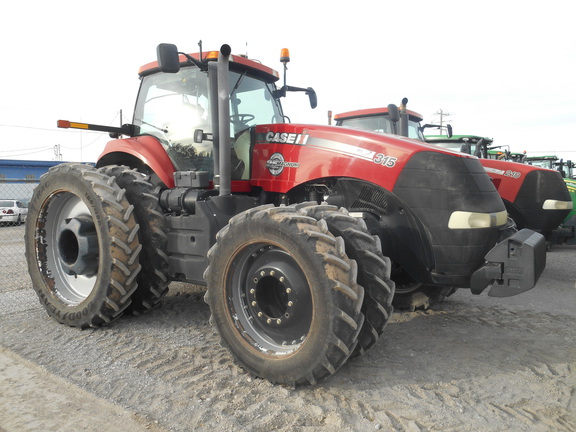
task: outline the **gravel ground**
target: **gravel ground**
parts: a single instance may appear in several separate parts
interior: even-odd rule
[[[15,263],[0,255],[0,432],[53,431],[271,431],[439,431],[576,431],[576,246],[558,246],[549,251],[547,269],[536,288],[519,296],[501,299],[473,295],[463,289],[427,312],[394,313],[382,339],[365,356],[348,361],[331,379],[317,386],[292,389],[251,378],[235,365],[208,323],[209,308],[203,301],[202,287],[172,283],[168,297],[147,315],[124,317],[105,329],[83,331],[58,324],[47,316],[33,292],[20,251]],[[0,228],[0,242],[21,247],[22,227]]]

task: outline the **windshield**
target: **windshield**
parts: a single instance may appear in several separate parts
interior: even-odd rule
[[[436,145],[439,147],[455,151],[457,151],[469,154],[473,154],[475,150],[475,145],[469,146],[463,143],[457,142],[441,142],[431,141],[430,144]]]
[[[134,114],[133,124],[139,127],[139,135],[152,135],[159,139],[178,170],[203,170],[213,174],[213,147],[211,141],[205,140],[201,143],[194,143],[194,130],[201,129],[207,134],[214,132],[210,116],[210,108],[211,102],[209,98],[207,72],[200,70],[196,67],[184,67],[177,73],[157,73],[143,78]],[[233,140],[252,125],[283,122],[283,117],[280,104],[273,96],[275,85],[266,83],[244,74],[230,72],[229,82],[230,88],[230,133]]]
[[[534,166],[538,166],[538,167],[550,169],[555,169],[554,164],[554,160],[548,159],[539,159],[541,160],[536,159],[532,159],[529,163]]]
[[[279,123],[283,122],[283,116],[279,102],[272,96],[275,89],[275,84],[269,84],[242,74],[243,75],[231,71],[229,84],[231,89],[230,100],[231,130],[231,137],[237,136],[241,132],[251,126],[262,124]]]
[[[421,141],[425,141],[422,132],[420,128],[420,123],[415,121],[409,120],[408,125],[408,134],[409,138],[411,138],[416,139]]]
[[[370,117],[354,118],[344,119],[340,120],[339,125],[346,127],[372,131],[382,133],[393,133],[392,123],[387,117],[381,116],[372,116]]]
[[[339,120],[339,125],[346,127],[372,131],[380,133],[386,133],[393,134],[393,126],[392,122],[386,114],[381,116],[373,116],[356,118],[352,118]],[[409,120],[408,125],[408,137],[422,141],[425,141],[419,127],[420,126],[419,122]],[[400,127],[399,122],[396,127]]]

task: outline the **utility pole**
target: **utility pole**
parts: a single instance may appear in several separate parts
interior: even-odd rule
[[[440,132],[441,134],[444,126],[444,117],[448,117],[452,115],[453,114],[443,111],[445,110],[440,109],[434,114],[440,116]],[[446,123],[448,123],[447,120]]]
[[[54,151],[54,156],[56,161],[61,161],[62,159],[62,155],[60,151],[60,144],[56,144],[53,149]]]

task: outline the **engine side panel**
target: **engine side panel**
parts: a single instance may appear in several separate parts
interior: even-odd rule
[[[399,175],[410,158],[416,153],[423,151],[434,151],[440,153],[455,154],[413,140],[400,137],[338,127],[289,124],[257,125],[253,151],[251,183],[268,191],[285,193],[294,187],[315,178],[338,177],[352,177],[372,182],[388,190],[392,190]],[[466,159],[467,154],[458,156]]]

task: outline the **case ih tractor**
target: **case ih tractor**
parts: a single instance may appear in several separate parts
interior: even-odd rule
[[[560,170],[556,170],[552,165],[548,167],[535,164],[513,163],[506,160],[496,160],[489,157],[489,146],[493,140],[489,138],[471,135],[455,135],[451,137],[443,136],[425,136],[426,141],[448,148],[453,148],[457,147],[468,153],[475,154],[485,159],[482,163],[497,187],[505,203],[509,213],[519,228],[526,227],[542,233],[550,246],[563,243],[573,244],[575,234],[574,227],[576,223],[574,206],[575,200],[570,188],[571,180],[563,179]],[[523,157],[524,162],[528,162],[529,158]],[[514,179],[524,179],[520,183]]]
[[[32,198],[25,236],[28,262],[33,285],[48,314],[61,323],[82,328],[104,326],[126,312],[143,313],[159,302],[171,281],[183,281],[207,286],[205,298],[211,309],[211,320],[236,361],[251,374],[285,385],[314,383],[331,375],[352,355],[361,354],[378,340],[391,314],[394,291],[388,254],[392,254],[410,276],[440,293],[453,287],[468,287],[477,294],[490,287],[489,295],[512,296],[534,287],[545,266],[545,244],[542,235],[526,229],[506,238],[506,209],[477,158],[401,138],[337,127],[286,123],[280,100],[290,91],[306,92],[314,108],[316,96],[312,89],[287,86],[276,87],[280,74],[262,64],[231,53],[226,44],[216,53],[180,54],[173,44],[160,44],[157,61],[140,68],[141,83],[132,123],[117,128],[59,120],[59,126],[109,132],[116,138],[107,144],[95,167],[78,164],[61,164],[44,175]],[[281,59],[286,67],[289,58],[286,52]]]
[[[502,160],[489,159],[488,154],[488,145],[492,143],[492,139],[471,135],[452,135],[450,127],[448,135],[424,136],[422,132],[426,127],[436,127],[436,125],[420,125],[423,116],[405,108],[408,99],[404,99],[400,109],[393,105],[383,108],[354,111],[335,115],[336,125],[373,130],[376,125],[381,129],[387,128],[390,132],[412,137],[445,148],[478,156],[484,168],[502,197],[509,215],[515,223],[518,229],[527,228],[542,233],[550,244],[554,243],[563,230],[560,226],[572,209],[572,200],[567,187],[558,172],[534,166]]]

